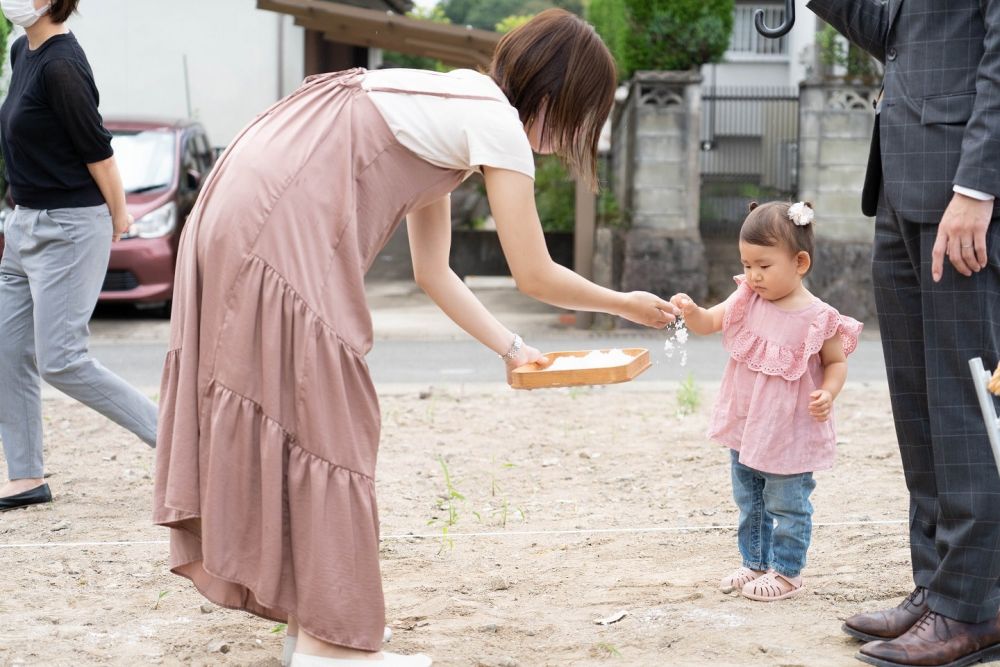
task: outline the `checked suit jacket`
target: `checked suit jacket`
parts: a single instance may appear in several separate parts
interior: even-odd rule
[[[953,194],[954,184],[1000,197],[1000,0],[810,0],[806,6],[885,65],[884,87],[862,200],[865,215],[874,215],[880,186],[884,186],[886,202],[904,220],[919,223],[938,223]]]

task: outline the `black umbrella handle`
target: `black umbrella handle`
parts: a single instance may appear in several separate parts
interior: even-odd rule
[[[765,25],[764,18],[764,11],[759,9],[755,13],[754,21],[757,31],[762,35],[769,38],[779,38],[787,34],[792,29],[795,19],[795,5],[794,0],[786,0],[785,19],[781,25],[775,28],[770,28]]]

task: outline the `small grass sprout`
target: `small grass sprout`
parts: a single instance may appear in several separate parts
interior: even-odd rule
[[[700,405],[701,401],[700,393],[695,380],[693,374],[689,373],[678,389],[677,398],[677,410],[679,415],[690,415],[695,413]]]

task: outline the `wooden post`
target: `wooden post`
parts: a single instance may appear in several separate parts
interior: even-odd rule
[[[594,238],[595,240],[597,205],[596,195],[581,181],[577,179],[575,193],[574,255],[574,270],[580,275],[590,280],[593,276]],[[592,326],[594,313],[589,312],[576,312],[576,328],[588,329]]]
[[[355,46],[334,41],[322,32],[306,28],[304,44],[304,72],[306,76],[349,69],[355,67],[368,67],[368,48]]]

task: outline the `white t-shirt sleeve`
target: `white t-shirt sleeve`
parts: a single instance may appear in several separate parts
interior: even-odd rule
[[[532,149],[517,112],[490,77],[468,70],[457,70],[447,74],[417,70],[397,70],[367,72],[364,84],[373,102],[399,142],[423,159],[436,166],[464,171],[479,171],[484,166],[513,170],[534,178],[534,159]]]
[[[518,118],[505,113],[487,113],[468,116],[464,129],[465,138],[467,146],[467,163],[469,167],[480,171],[483,166],[505,169],[518,172],[534,178],[535,174],[533,153],[526,134]],[[489,102],[481,102],[478,104],[492,104]]]

